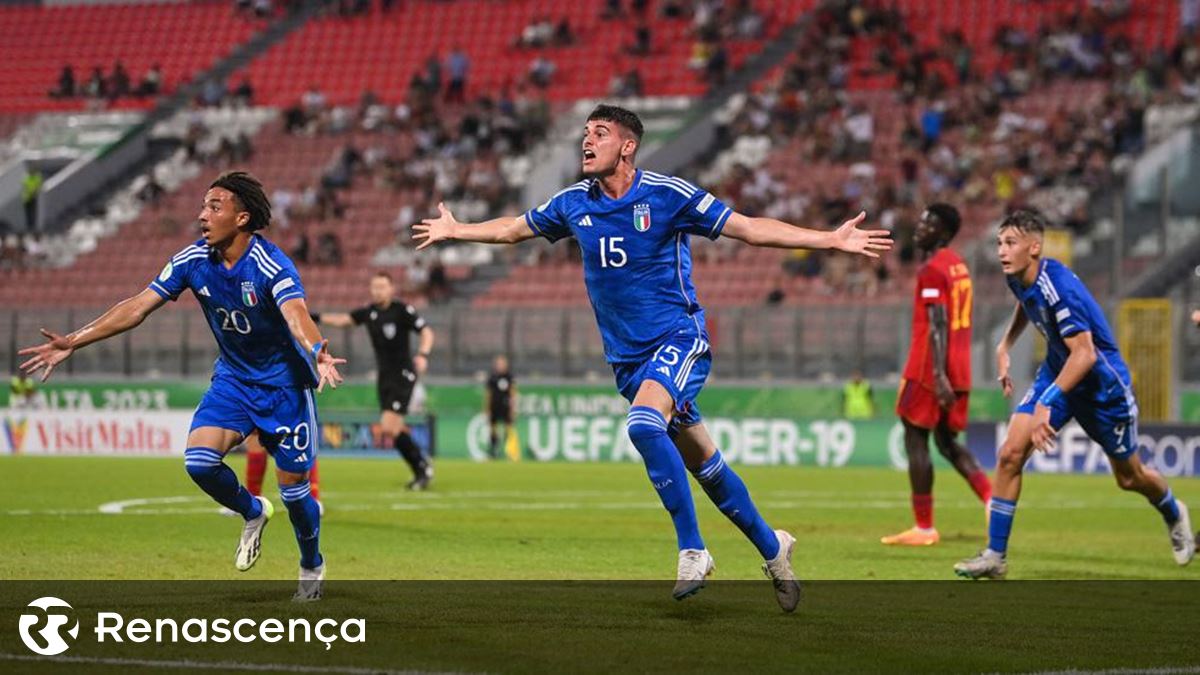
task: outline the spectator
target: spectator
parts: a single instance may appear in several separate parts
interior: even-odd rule
[[[134,93],[135,96],[142,97],[156,96],[160,91],[162,86],[163,78],[161,67],[158,63],[154,63],[143,77]]]
[[[543,54],[539,54],[530,65],[528,73],[530,82],[539,87],[543,88],[548,87],[557,68],[556,64],[550,60]]]
[[[261,20],[269,17],[273,14],[273,9],[272,0],[253,0],[254,15]]]
[[[456,46],[449,55],[447,61],[447,70],[449,74],[449,80],[444,99],[447,103],[452,102],[465,103],[466,82],[470,67],[470,59],[460,46]]]
[[[25,214],[26,232],[35,232],[38,227],[38,206],[40,194],[44,183],[44,176],[38,167],[31,166],[22,182],[21,198]]]
[[[309,85],[308,89],[302,94],[301,101],[301,108],[305,117],[306,125],[318,119],[326,108],[327,100],[324,94],[315,83]]]
[[[621,0],[605,0],[601,15],[601,19],[609,19],[616,18],[622,15],[623,11],[621,5]]]
[[[336,234],[330,231],[322,234],[318,238],[315,263],[325,265],[336,266],[340,266],[343,261],[342,249],[340,240]]]
[[[108,88],[108,97],[113,100],[129,95],[131,91],[131,81],[128,73],[121,61],[117,61],[114,65]]]
[[[274,213],[283,229],[289,228],[291,223],[291,219],[295,214],[294,209],[298,202],[298,194],[294,191],[282,186],[274,191],[271,196],[271,202]]]
[[[95,66],[85,86],[84,92],[87,97],[94,99],[99,99],[107,97],[107,81],[100,67]]]
[[[445,266],[439,258],[435,258],[429,269],[428,278],[427,289],[426,293],[431,302],[441,302],[449,298],[451,290]]]
[[[644,19],[637,23],[634,29],[634,34],[632,43],[627,46],[627,51],[631,54],[637,56],[645,56],[650,54],[652,42],[652,33],[649,23]]]
[[[567,17],[563,16],[556,26],[553,41],[558,46],[569,46],[575,42],[575,37]]]
[[[634,97],[641,96],[643,92],[643,87],[640,72],[636,69],[632,69],[625,73],[615,75],[609,85],[609,95],[619,97]]]
[[[548,45],[555,36],[555,27],[549,17],[540,17],[525,26],[522,32],[519,42],[520,46],[528,48],[538,48]]]
[[[239,84],[233,92],[233,99],[239,105],[248,107],[253,105],[254,89],[247,75],[243,75]]]
[[[302,228],[297,230],[295,238],[289,252],[290,257],[296,262],[303,264],[308,264],[310,255],[310,243],[309,238],[305,229]]]
[[[63,66],[58,79],[58,83],[56,88],[50,91],[51,98],[73,98],[76,94],[76,82],[73,68],[69,63]]]
[[[214,76],[207,79],[202,87],[200,98],[202,104],[209,107],[214,107],[219,105],[225,98],[227,91],[224,81],[218,77]]]
[[[153,206],[157,205],[165,194],[165,188],[156,180],[153,171],[145,175],[145,182],[138,190],[135,197],[142,203],[149,206]]]

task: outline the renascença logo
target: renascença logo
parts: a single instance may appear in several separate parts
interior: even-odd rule
[[[39,655],[50,656],[61,654],[69,649],[70,645],[63,637],[63,629],[73,617],[64,610],[51,611],[56,608],[64,608],[69,611],[73,609],[71,605],[58,598],[48,596],[39,598],[29,603],[28,607],[42,610],[41,612],[22,614],[19,619],[19,631],[21,639],[30,650]],[[73,625],[65,631],[72,641],[78,637],[79,629],[79,621],[75,619]],[[35,632],[32,630],[44,621],[46,625]],[[40,641],[36,639],[34,635],[40,636]]]

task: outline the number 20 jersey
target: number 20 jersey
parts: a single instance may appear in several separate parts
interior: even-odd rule
[[[730,208],[708,193],[680,179],[638,169],[630,190],[618,200],[606,196],[595,179],[584,180],[564,189],[543,204],[526,212],[525,219],[532,231],[552,242],[574,236],[582,253],[585,283],[604,344],[606,360],[611,363],[644,362],[665,339],[682,329],[703,334],[704,318],[691,277],[691,259],[688,235],[697,234],[716,240],[732,212]]]
[[[295,265],[277,246],[255,234],[247,250],[232,268],[227,269],[216,251],[200,240],[174,255],[148,287],[164,298],[173,301],[184,291],[190,288],[201,306],[219,348],[219,356],[214,366],[214,377],[231,376],[248,383],[276,387],[299,388],[315,386],[316,377],[310,357],[294,339],[279,308],[287,300],[306,297]]]

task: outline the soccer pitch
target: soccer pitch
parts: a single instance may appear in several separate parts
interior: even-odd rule
[[[222,515],[189,481],[179,460],[9,456],[0,459],[0,528],[6,553],[0,561],[0,621],[14,624],[31,598],[48,594],[69,599],[84,622],[93,610],[119,608],[126,617],[362,617],[370,627],[366,645],[276,644],[97,644],[84,639],[54,662],[32,657],[9,631],[0,631],[0,668],[7,672],[99,673],[205,671],[319,673],[504,672],[1011,672],[1155,668],[1197,672],[1193,646],[1200,583],[1113,583],[1125,579],[1192,580],[1200,569],[1174,566],[1161,518],[1139,498],[1119,492],[1108,477],[1029,475],[1011,550],[1011,578],[1093,580],[1080,583],[969,582],[952,579],[951,564],[982,546],[984,510],[957,475],[939,472],[936,513],[944,542],[926,549],[885,548],[877,539],[910,524],[905,475],[884,469],[739,468],[770,522],[797,534],[796,571],[805,581],[805,598],[796,614],[781,614],[752,547],[697,490],[701,526],[718,565],[711,587],[681,603],[670,599],[676,556],[672,527],[638,464],[439,463],[433,492],[405,493],[407,470],[396,458],[327,458],[321,465],[322,497],[327,506],[321,537],[330,572],[323,601],[300,607],[289,602],[297,567],[296,543],[282,508],[266,531],[262,559],[248,574],[235,572],[232,558],[241,522]],[[1172,486],[1185,501],[1200,495],[1196,481],[1175,479]],[[942,580],[907,584],[880,580]],[[379,583],[353,580],[435,580]],[[241,473],[242,458],[229,461]]]
[[[440,462],[433,491],[413,494],[402,489],[408,471],[396,457],[382,454],[378,460],[328,457],[321,463],[321,495],[327,510],[321,536],[330,579],[387,579],[662,580],[665,598],[676,570],[673,529],[639,464],[496,463]],[[0,557],[0,579],[294,579],[298,554],[284,508],[266,529],[261,560],[248,574],[235,571],[232,558],[240,527],[238,519],[218,516],[216,505],[189,480],[179,459],[157,459],[17,456],[0,458],[0,530],[7,554]],[[794,569],[803,580],[942,580],[952,578],[951,565],[984,545],[984,509],[957,474],[943,468],[937,473],[935,515],[943,543],[924,549],[883,547],[878,539],[912,524],[905,474],[885,469],[738,467],[767,521],[798,536]],[[1015,522],[1010,559],[1011,579],[1200,580],[1200,568],[1174,565],[1162,519],[1141,497],[1119,491],[1109,476],[1028,474]],[[717,562],[715,580],[762,579],[757,552],[693,485],[703,535]],[[1200,481],[1174,478],[1171,487],[1184,502],[1200,505]],[[280,507],[277,489],[269,485],[264,492]],[[231,457],[230,464],[242,475],[243,458]]]

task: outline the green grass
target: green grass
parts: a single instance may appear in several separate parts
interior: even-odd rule
[[[322,464],[322,494],[328,510],[321,529],[330,578],[323,602],[299,608],[288,602],[296,569],[296,549],[285,511],[278,507],[258,567],[242,575],[231,564],[240,521],[217,515],[174,460],[4,457],[0,470],[0,670],[7,672],[174,672],[185,659],[236,672],[239,664],[469,672],[974,672],[1125,668],[1197,668],[1193,637],[1200,631],[1200,583],[1113,583],[1117,580],[1194,580],[1200,569],[1175,567],[1160,517],[1138,496],[1121,493],[1107,477],[1032,475],[1026,481],[1011,551],[1011,579],[1093,580],[1080,583],[974,583],[952,579],[951,565],[983,544],[983,509],[960,479],[944,470],[938,477],[936,514],[944,543],[921,550],[885,548],[877,540],[910,522],[905,475],[887,470],[738,467],[770,522],[797,534],[796,570],[807,582],[802,608],[792,616],[779,613],[752,546],[701,495],[698,500],[702,529],[718,564],[716,579],[700,596],[676,603],[668,597],[675,566],[674,535],[639,465],[440,463],[434,492],[415,495],[402,490],[407,471],[398,461],[330,458]],[[89,622],[95,611],[116,609],[132,617],[364,617],[369,627],[367,645],[191,645],[95,645]],[[37,595],[56,595],[73,603],[83,626],[82,637],[66,657],[164,660],[163,668],[123,663],[13,661],[27,652],[9,628]],[[1200,487],[1195,480],[1174,480],[1177,495],[1200,504]],[[127,506],[121,514],[100,513],[101,505],[132,499],[170,500]],[[350,580],[442,580],[379,584]],[[881,583],[877,580],[942,580],[938,582]],[[116,580],[99,584],[65,580]]]
[[[648,580],[673,578],[675,560],[673,531],[639,465],[442,462],[432,493],[414,494],[401,489],[408,470],[399,461],[329,458],[322,465],[321,490],[328,511],[321,528],[330,579],[415,579]],[[234,571],[231,555],[241,526],[237,519],[217,516],[213,505],[188,479],[179,460],[144,459],[0,457],[0,534],[7,553],[0,557],[0,579],[292,579],[297,569],[296,546],[275,487],[266,490],[278,506],[276,520],[267,529],[262,560],[248,575]],[[905,475],[890,470],[738,467],[767,520],[797,535],[796,570],[803,578],[834,580],[937,580],[949,578],[953,562],[975,552],[984,543],[984,512],[963,481],[949,471],[939,472],[934,513],[944,541],[928,550],[882,547],[877,540],[910,524]],[[1120,492],[1107,476],[1030,475],[1020,503],[1010,550],[1012,579],[1196,579],[1200,570],[1175,567],[1160,517],[1140,496]],[[758,579],[760,559],[742,535],[696,490],[702,532],[717,562],[717,579]],[[121,515],[100,513],[101,505],[119,500],[177,498],[181,501],[127,507]],[[1178,478],[1171,483],[1179,498],[1200,504],[1200,483]],[[240,458],[230,462],[241,473]]]

